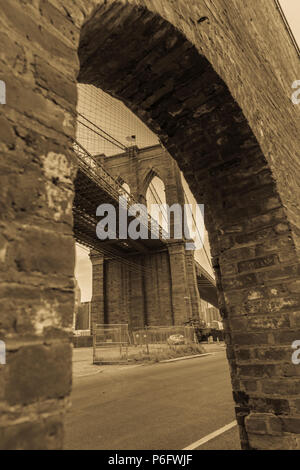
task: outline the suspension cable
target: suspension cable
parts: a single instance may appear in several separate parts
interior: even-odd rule
[[[117,147],[123,151],[127,150],[126,149],[126,147],[121,147],[117,144],[106,137],[101,135],[100,133],[95,130],[91,128],[86,124],[78,120],[77,122],[85,127],[96,134],[101,138],[105,140],[113,145]]]
[[[85,116],[81,113],[77,111],[77,113],[81,118],[85,119],[88,123],[92,125],[101,132],[103,132],[108,138],[113,140],[115,143],[110,140],[108,141],[111,143],[114,145],[115,145],[120,148],[123,148],[124,152],[126,150],[126,146],[119,141],[108,133],[103,129],[102,128],[91,121]],[[99,135],[101,134],[99,134],[92,129],[88,128]],[[84,124],[79,121],[83,126]]]

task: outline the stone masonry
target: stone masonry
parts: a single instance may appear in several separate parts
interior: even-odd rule
[[[185,242],[181,240],[171,240],[163,251],[150,251],[142,255],[138,254],[127,258],[141,268],[141,272],[134,272],[116,260],[93,253],[91,257],[93,273],[92,321],[98,323],[127,323],[132,327],[160,325],[180,325],[192,318],[198,319],[201,311],[200,300],[192,252],[185,249]],[[99,156],[100,162],[112,176],[125,182],[130,188],[131,194],[142,203],[146,205],[146,193],[150,183],[154,176],[159,176],[165,185],[166,202],[170,207],[175,203],[184,204],[184,191],[178,166],[169,154],[158,145],[142,149],[132,148],[130,151],[109,157]],[[171,213],[171,234],[173,234],[174,222]]]
[[[71,349],[69,337],[74,301],[74,240],[72,234],[73,183],[76,173],[76,161],[71,142],[75,134],[76,82],[90,83],[121,99],[157,134],[184,174],[197,200],[204,203],[222,314],[225,321],[227,350],[243,449],[300,449],[300,368],[291,362],[291,343],[300,338],[300,210],[299,107],[291,103],[291,85],[300,75],[299,61],[274,1],[248,0],[121,0],[7,0],[1,4],[1,68],[0,79],[7,83],[6,105],[0,105],[1,222],[0,249],[1,291],[0,338],[6,341],[8,363],[0,368],[0,447],[7,449],[55,449],[63,446],[63,417],[71,387]]]

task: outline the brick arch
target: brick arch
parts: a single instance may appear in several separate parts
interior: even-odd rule
[[[159,137],[164,146],[177,162],[198,201],[206,204],[206,223],[209,234],[219,294],[219,303],[226,327],[227,354],[229,359],[236,410],[243,448],[268,448],[273,421],[277,426],[283,413],[292,412],[292,400],[287,406],[288,384],[285,370],[291,370],[291,390],[298,390],[297,371],[288,363],[290,355],[290,338],[294,334],[291,329],[295,324],[293,308],[300,308],[300,300],[292,287],[298,268],[295,246],[288,219],[273,171],[241,108],[235,100],[227,86],[204,55],[180,32],[160,16],[142,7],[114,2],[96,9],[82,29],[79,51],[80,67],[78,81],[95,85],[121,100],[145,122]],[[126,44],[126,54],[122,60],[119,54],[120,44]],[[286,439],[286,445],[295,445],[295,437],[291,433]],[[285,355],[285,364],[278,364],[277,355]],[[293,275],[287,275],[291,262],[294,267]],[[260,425],[265,428],[265,437],[260,436]]]
[[[6,2],[1,9],[4,51],[1,74],[7,85],[7,103],[1,117],[1,266],[1,296],[4,300],[1,311],[0,331],[6,342],[7,364],[0,381],[1,419],[1,447],[6,448],[58,448],[62,446],[62,418],[71,382],[71,350],[68,338],[73,306],[74,241],[72,237],[72,185],[76,167],[70,141],[75,129],[77,47],[82,24],[80,55],[87,52],[88,62],[82,61],[79,81],[95,84],[121,99],[153,129],[179,164],[197,199],[202,196],[207,207],[206,216],[223,315],[227,326],[227,348],[243,448],[296,448],[299,443],[299,367],[291,364],[291,342],[300,337],[299,273],[300,227],[299,191],[299,151],[297,147],[299,109],[290,103],[290,85],[300,72],[298,58],[292,50],[274,2],[239,0],[232,2],[230,14],[225,0],[210,2],[124,0],[120,3],[95,0],[56,1],[52,2]],[[128,6],[132,4],[149,5],[153,12]],[[114,46],[121,44],[119,51],[126,45],[127,54],[118,55]],[[144,62],[151,61],[139,70],[134,67]],[[170,80],[160,75],[164,67]],[[134,55],[141,49],[142,58]],[[147,38],[147,25],[152,27]],[[125,41],[119,42],[126,31]]]

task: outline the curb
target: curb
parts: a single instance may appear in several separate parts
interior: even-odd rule
[[[85,377],[96,375],[104,371],[101,368],[100,370],[93,372],[92,372],[85,374],[73,375],[73,379]]]
[[[189,356],[185,356],[177,358],[166,360],[159,361],[159,363],[166,363],[178,361],[191,359],[196,358],[202,357],[210,355],[213,355],[213,353],[205,353],[201,354],[193,355]]]

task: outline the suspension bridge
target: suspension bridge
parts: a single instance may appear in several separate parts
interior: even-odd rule
[[[78,135],[73,147],[78,160],[78,171],[75,183],[75,196],[73,205],[74,225],[74,236],[77,242],[89,249],[93,270],[92,319],[98,323],[116,323],[125,322],[135,326],[158,324],[180,324],[193,317],[198,319],[201,308],[201,299],[217,307],[218,305],[215,281],[207,266],[211,267],[211,260],[203,242],[203,252],[206,258],[206,268],[196,260],[193,252],[185,249],[186,239],[170,239],[161,224],[145,210],[138,216],[149,236],[135,240],[129,237],[125,239],[120,236],[118,226],[116,235],[113,239],[101,240],[97,238],[96,229],[99,219],[96,215],[97,207],[101,204],[110,204],[115,208],[117,217],[120,210],[126,211],[128,224],[135,218],[130,212],[130,208],[137,204],[147,205],[147,194],[159,206],[166,202],[171,207],[175,202],[183,206],[188,200],[177,164],[163,147],[158,143],[141,148],[136,145],[136,136],[131,134],[131,145],[127,146],[97,123],[93,122],[88,113],[78,112]],[[165,187],[165,201],[153,183],[155,177],[160,178]],[[98,142],[109,144],[110,155],[106,155]],[[192,210],[190,217],[200,234]],[[160,219],[166,222],[166,214],[162,211]]]

